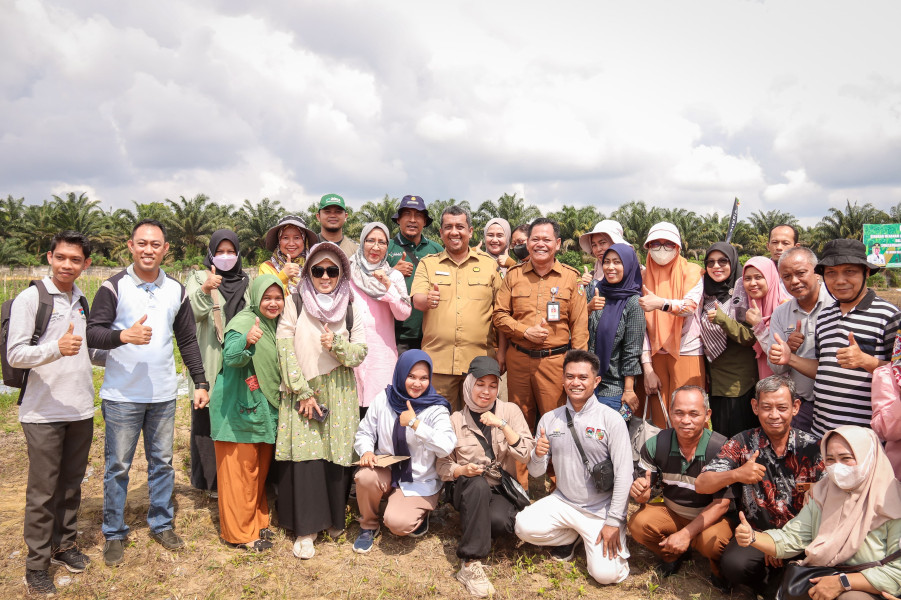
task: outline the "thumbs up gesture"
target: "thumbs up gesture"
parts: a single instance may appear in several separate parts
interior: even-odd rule
[[[254,325],[250,329],[246,335],[246,344],[245,349],[250,348],[250,346],[254,345],[263,337],[263,330],[259,327],[260,321],[259,317],[256,317]]]
[[[739,546],[746,547],[750,546],[754,537],[754,533],[752,528],[746,519],[743,511],[739,511],[740,524],[736,528],[734,534],[736,541]]]
[[[323,333],[320,338],[321,344],[325,349],[331,351],[334,343],[335,334],[328,327],[328,323],[323,324]]]
[[[543,317],[539,324],[533,326],[526,329],[524,333],[524,337],[536,344],[543,344],[550,332],[547,328],[547,322]]]
[[[663,308],[664,304],[664,299],[656,295],[644,285],[642,287],[644,292],[643,296],[639,297],[639,304],[644,312],[652,312]]]
[[[792,351],[788,343],[782,340],[779,334],[774,332],[774,342],[771,346],[768,356],[768,361],[774,365],[788,365],[792,355]]]
[[[74,356],[79,352],[82,342],[82,337],[74,335],[74,323],[70,323],[67,331],[58,341],[59,350],[62,356]]]
[[[756,462],[760,450],[756,450],[747,461],[735,470],[735,475],[739,482],[747,484],[755,484],[759,482],[764,478],[766,471],[764,466]]]
[[[144,325],[148,317],[145,314],[129,328],[122,331],[120,335],[120,341],[131,344],[138,345],[144,345],[149,344],[152,334],[152,328]]]
[[[543,457],[547,455],[550,449],[549,441],[544,430],[543,426],[540,430],[540,434],[536,441],[535,452],[536,457]]]
[[[427,304],[426,308],[429,309],[435,308],[438,306],[440,299],[440,292],[439,287],[436,282],[429,291],[427,295]]]
[[[762,318],[762,313],[756,300],[751,299],[751,307],[746,311],[746,315],[745,319],[746,323],[752,327],[756,326],[761,322]]]
[[[789,336],[787,340],[788,345],[792,352],[797,352],[800,347],[803,343],[806,337],[803,332],[802,320],[798,319],[794,331]]]
[[[848,347],[836,350],[836,359],[840,367],[848,369],[858,369],[863,368],[872,372],[874,368],[868,368],[868,364],[872,361],[873,357],[863,352],[857,343],[852,332],[848,332]]]
[[[220,285],[222,280],[222,276],[216,274],[216,267],[212,265],[211,269],[207,272],[207,276],[206,280],[202,286],[201,285],[203,292],[209,295],[213,289],[217,289]]]
[[[406,427],[416,418],[416,414],[409,400],[406,402],[407,410],[401,412],[398,418],[400,422],[401,426]]]
[[[410,277],[414,271],[414,267],[412,263],[407,261],[407,254],[404,250],[400,259],[394,267],[394,268],[398,270],[406,277]]]
[[[605,297],[600,296],[600,292],[599,288],[595,288],[594,297],[590,300],[588,308],[590,312],[592,312],[603,309],[605,305]]]
[[[593,277],[592,273],[589,270],[588,266],[583,266],[583,274],[581,280],[582,284],[586,286],[590,285],[592,283]]]
[[[646,469],[644,477],[640,477],[634,480],[630,490],[630,496],[638,503],[646,503],[650,499],[651,481],[651,471]]]
[[[286,253],[287,261],[281,271],[288,279],[292,279],[297,278],[300,274],[300,266],[292,261],[296,258],[289,253]]]

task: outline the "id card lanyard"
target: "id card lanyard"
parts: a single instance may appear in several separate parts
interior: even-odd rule
[[[547,304],[547,315],[546,320],[549,322],[560,321],[560,306],[556,299],[559,289],[556,285],[550,289],[550,291],[552,298]]]

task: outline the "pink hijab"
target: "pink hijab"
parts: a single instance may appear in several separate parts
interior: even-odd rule
[[[743,267],[742,278],[748,267],[753,267],[760,271],[766,280],[768,289],[763,299],[756,301],[762,315],[762,323],[768,332],[769,324],[772,314],[776,307],[792,297],[781,286],[780,278],[775,263],[769,258],[757,256],[748,260]],[[765,356],[765,353],[758,340],[754,345],[755,352],[757,357]],[[751,301],[748,297],[748,308],[752,307]]]

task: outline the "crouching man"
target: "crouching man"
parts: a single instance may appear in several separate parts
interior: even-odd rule
[[[676,573],[692,547],[710,561],[712,586],[726,593],[730,585],[720,576],[719,559],[732,536],[731,525],[725,517],[734,494],[730,486],[711,494],[699,494],[695,489],[695,479],[706,465],[716,457],[726,440],[724,436],[705,428],[711,413],[708,397],[702,388],[695,386],[682,386],[673,392],[669,412],[672,429],[666,429],[648,440],[641,451],[640,475],[631,486],[630,495],[642,507],[630,519],[628,527],[632,538],[662,559],[655,569],[663,578]],[[649,504],[653,481],[662,481],[664,504]]]
[[[627,427],[619,413],[597,401],[593,393],[599,382],[599,360],[595,354],[581,350],[570,350],[563,361],[564,388],[567,398],[565,405],[546,413],[538,423],[537,442],[528,465],[529,475],[539,477],[545,473],[549,459],[553,456],[558,488],[550,495],[525,508],[516,518],[515,532],[523,541],[542,546],[554,546],[551,556],[560,561],[572,560],[578,543],[584,543],[589,574],[602,585],[622,582],[629,574],[625,529],[629,491],[632,481],[632,457]],[[606,471],[606,476],[593,476],[590,471]]]

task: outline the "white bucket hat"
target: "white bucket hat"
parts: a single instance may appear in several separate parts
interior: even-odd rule
[[[614,220],[605,219],[596,224],[591,232],[581,235],[579,239],[579,244],[582,250],[587,254],[591,254],[591,240],[593,235],[600,233],[605,233],[610,236],[614,244],[619,243],[624,244],[628,243],[623,236],[623,228],[621,224]]]
[[[648,234],[644,247],[646,249],[648,248],[648,244],[652,241],[660,239],[672,242],[681,248],[682,244],[680,234],[675,225],[667,222],[661,222],[652,226]]]

